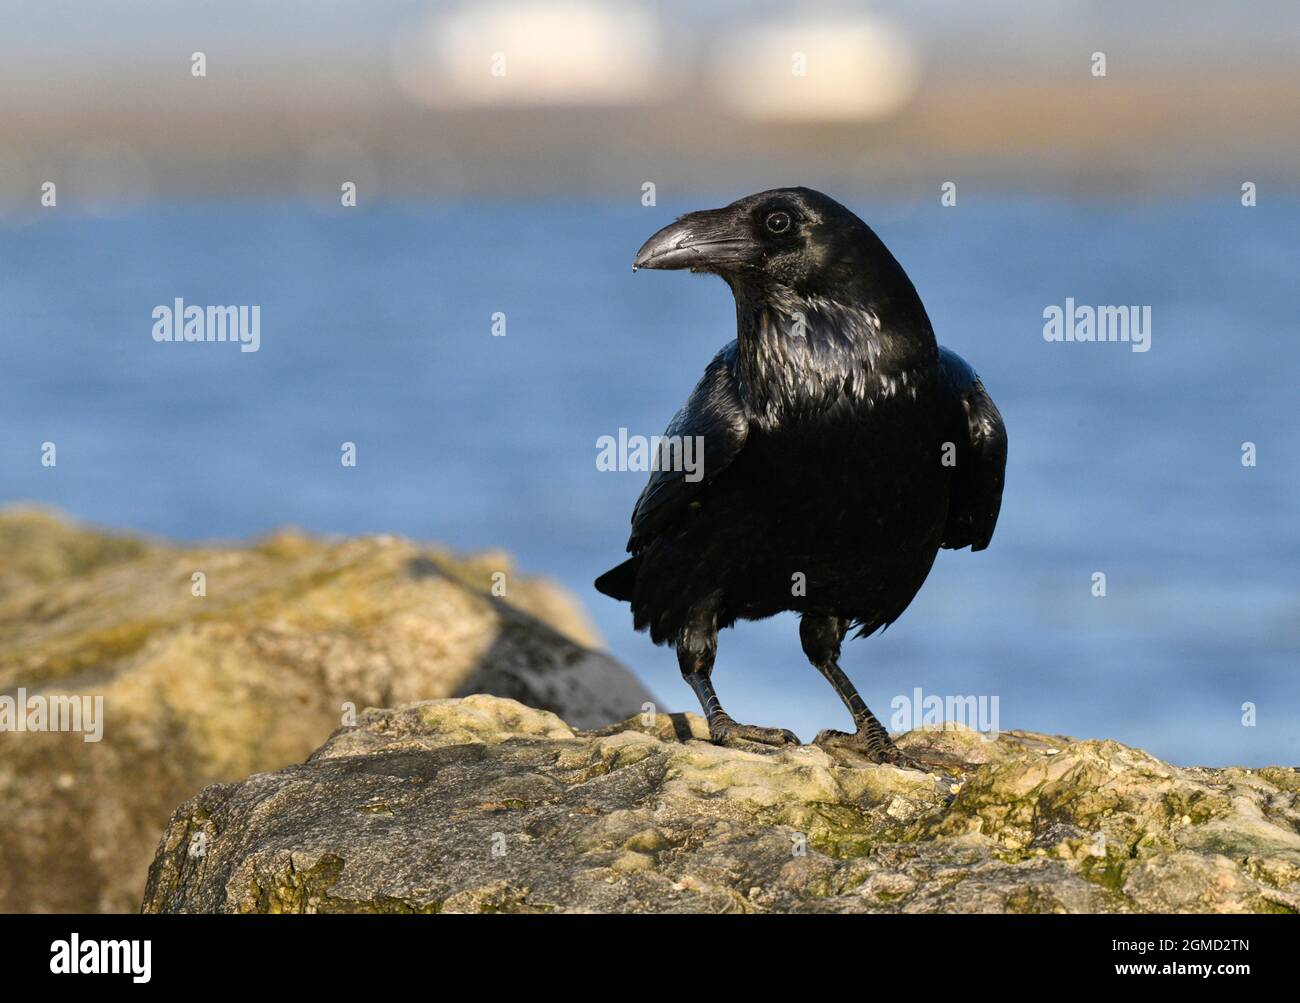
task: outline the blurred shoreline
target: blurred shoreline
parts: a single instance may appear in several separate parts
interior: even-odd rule
[[[1246,17],[1208,3],[1155,3],[1137,9],[1065,3],[991,3],[976,11],[938,0],[921,11],[900,2],[838,5],[641,2],[611,0],[495,0],[480,4],[377,0],[358,18],[355,6],[334,0],[265,4],[179,0],[170,5],[14,4],[0,42],[0,220],[30,203],[41,182],[57,180],[67,205],[115,206],[149,197],[285,196],[357,182],[362,198],[438,195],[638,192],[645,182],[670,190],[748,191],[794,181],[828,189],[863,187],[891,194],[940,184],[1110,196],[1213,189],[1252,180],[1268,191],[1300,189],[1300,7],[1262,2]]]

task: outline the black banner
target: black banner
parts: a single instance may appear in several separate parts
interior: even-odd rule
[[[1296,918],[1283,916],[609,916],[20,916],[0,916],[0,949],[9,988],[38,981],[90,988],[110,984],[129,991],[158,987],[204,989],[209,982],[330,989],[376,986],[377,981],[457,977],[454,970],[485,988],[618,984],[640,977],[655,981],[679,971],[685,990],[704,977],[725,979],[730,990],[749,983],[769,989],[772,973],[788,972],[813,991],[848,991],[866,985],[921,986],[968,979],[1002,985],[1006,978],[1063,981],[1073,987],[1137,979],[1214,982],[1295,975]],[[435,996],[444,987],[435,981],[428,986]]]

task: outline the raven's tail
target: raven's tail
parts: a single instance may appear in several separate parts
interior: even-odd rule
[[[600,576],[594,582],[596,589],[615,600],[631,601],[634,592],[640,556],[634,556]]]

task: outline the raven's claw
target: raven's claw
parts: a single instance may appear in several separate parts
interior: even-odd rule
[[[744,742],[753,742],[772,746],[801,745],[800,741],[794,733],[786,729],[759,727],[761,726],[739,724],[723,713],[714,717],[709,724],[711,741],[715,744],[729,746]]]
[[[905,769],[926,770],[925,766],[898,748],[877,723],[874,728],[869,726],[852,733],[830,730],[824,730],[817,735],[813,743],[835,757],[836,751],[846,753],[846,759],[861,759],[873,764],[889,764]]]

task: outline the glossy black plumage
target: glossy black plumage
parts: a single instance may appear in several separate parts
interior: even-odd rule
[[[653,236],[640,251],[635,265],[714,272],[728,282],[737,303],[737,337],[719,352],[666,430],[668,435],[703,437],[703,478],[693,483],[680,470],[655,470],[635,506],[628,548],[633,557],[596,580],[597,589],[631,604],[636,629],[648,629],[655,643],[675,643],[686,679],[723,720],[715,739],[776,740],[777,729],[755,729],[729,722],[709,683],[717,629],[790,609],[804,615],[804,649],[850,705],[862,733],[869,713],[848,682],[829,675],[846,628],[868,634],[898,619],[924,582],[939,547],[987,547],[998,517],[1006,456],[1006,435],[999,413],[970,365],[936,343],[928,318],[910,279],[874,233],[851,212],[823,194],[799,188],[762,192],[719,210],[689,214]],[[888,738],[872,733],[871,758],[890,758]]]

